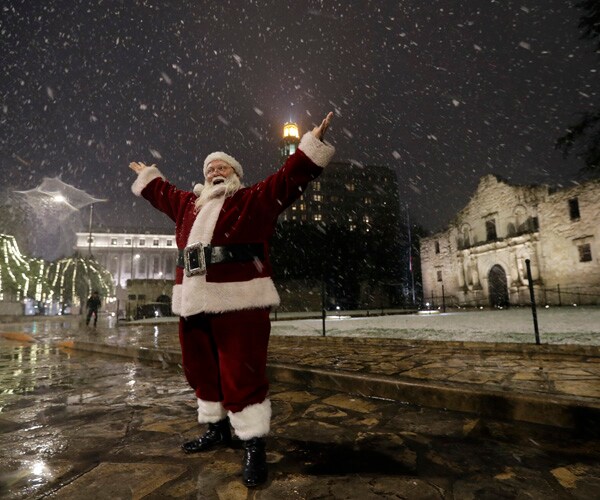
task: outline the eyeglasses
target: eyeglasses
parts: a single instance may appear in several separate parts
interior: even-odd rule
[[[232,168],[231,166],[223,164],[215,166],[209,166],[207,169],[206,173],[207,175],[215,173],[225,173],[227,170]]]

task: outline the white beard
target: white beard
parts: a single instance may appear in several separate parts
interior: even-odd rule
[[[227,178],[221,177],[215,177],[211,183],[203,186],[199,195],[195,202],[195,207],[197,213],[209,200],[223,196],[227,197],[233,194],[243,187],[239,178],[237,175],[231,175]],[[224,181],[216,184],[214,182],[220,180]]]

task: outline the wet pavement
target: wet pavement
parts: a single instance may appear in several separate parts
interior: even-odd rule
[[[271,338],[269,352],[269,373],[271,380],[301,385],[307,388],[331,389],[363,396],[385,398],[429,407],[469,412],[479,415],[575,429],[582,433],[600,433],[600,346],[570,345],[499,344],[464,342],[442,342],[394,339],[284,336],[274,334]],[[181,363],[176,323],[132,325],[110,328],[105,318],[97,329],[82,327],[77,318],[60,321],[42,321],[0,326],[0,335],[18,337],[28,336],[37,341],[48,341],[75,348],[174,365]],[[281,321],[276,329],[281,330]]]
[[[408,381],[434,398],[443,399],[436,387],[452,372],[455,377],[448,386],[462,395],[459,384],[470,385],[472,394],[499,391],[550,400],[560,396],[581,409],[594,408],[598,357],[593,350],[531,352],[523,347],[505,346],[501,352],[486,346],[439,345],[428,343],[366,342],[335,339],[272,337],[271,357],[273,417],[272,432],[268,440],[269,482],[258,490],[247,490],[240,482],[241,446],[187,456],[180,451],[181,442],[199,433],[194,399],[177,364],[175,325],[85,329],[75,320],[1,325],[0,342],[0,498],[275,498],[428,498],[451,499],[508,498],[595,498],[600,488],[600,439],[578,427],[541,425],[493,416],[493,408],[485,415],[414,405],[397,398],[365,397],[373,386],[385,389],[395,380],[401,394],[407,393]],[[563,388],[568,374],[572,384],[590,388],[572,395]],[[539,377],[541,371],[562,370],[560,375]],[[494,367],[505,376],[490,377]],[[104,349],[109,355],[91,351]],[[499,405],[504,400],[487,400]]]
[[[199,433],[193,396],[176,364],[147,362],[60,347],[67,325],[54,324],[30,332],[38,342],[26,342],[27,337],[0,338],[0,497],[8,499],[27,498],[115,498],[300,499],[328,498],[337,499],[405,498],[458,499],[515,498],[551,499],[595,498],[600,488],[600,443],[597,438],[576,435],[570,430],[421,407],[383,399],[367,398],[339,391],[276,382],[272,384],[273,419],[272,432],[268,440],[269,482],[258,490],[248,490],[240,483],[241,445],[196,455],[184,455],[179,448],[182,441]],[[108,331],[79,334],[105,336],[123,334]]]

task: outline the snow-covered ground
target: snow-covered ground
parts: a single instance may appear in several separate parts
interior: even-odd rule
[[[498,342],[535,342],[533,322],[531,310],[527,308],[512,308],[507,310],[451,312],[443,314],[422,314],[351,318],[347,317],[328,317],[326,323],[326,335],[331,336],[341,336],[440,340]],[[600,307],[556,307],[547,309],[537,309],[539,330],[541,343],[600,345]],[[316,336],[322,334],[322,323],[320,319],[306,319],[302,320],[284,320],[273,322],[272,331],[274,335],[293,335]]]

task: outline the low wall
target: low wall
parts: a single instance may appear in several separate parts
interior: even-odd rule
[[[0,316],[21,316],[24,312],[24,308],[22,303],[18,302],[10,302],[0,301]]]

